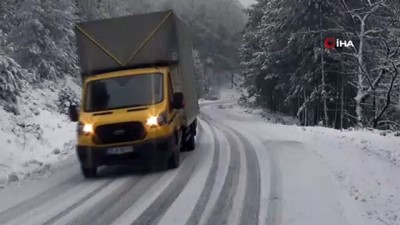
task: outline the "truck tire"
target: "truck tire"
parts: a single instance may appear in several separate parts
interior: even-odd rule
[[[180,163],[180,151],[177,150],[179,149],[174,149],[173,153],[171,155],[168,160],[168,169],[175,169],[179,167]]]
[[[88,178],[93,178],[97,176],[97,168],[87,168],[81,167],[81,170],[84,177],[90,179]]]
[[[191,151],[195,150],[195,134],[192,132],[190,136],[189,140],[186,141],[185,146],[187,151]]]
[[[185,152],[187,151],[186,146],[186,140],[185,142],[186,138],[185,129],[183,129],[182,132],[181,139],[180,152]]]
[[[187,151],[191,151],[195,150],[195,145],[196,127],[196,121],[192,123],[192,125],[188,128],[189,130],[190,131],[186,134],[186,132],[183,132],[182,138],[183,142],[181,147],[181,151],[183,152]],[[186,139],[186,135],[188,135],[191,137],[187,140]]]
[[[195,150],[195,140],[197,124],[197,120],[195,120],[192,124],[189,129],[190,129],[190,138],[186,141],[185,146],[186,144],[186,149],[187,151],[191,151]]]
[[[193,132],[194,136],[197,136],[197,128],[198,124],[197,126],[198,123],[196,118],[195,120],[192,126],[193,126],[192,129],[193,127]]]

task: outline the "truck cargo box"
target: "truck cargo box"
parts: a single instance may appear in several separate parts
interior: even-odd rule
[[[163,66],[170,66],[173,70],[172,74],[175,92],[183,92],[185,99],[185,108],[184,112],[187,126],[194,121],[199,112],[198,101],[196,90],[195,74],[192,53],[192,40],[191,35],[186,26],[172,11],[159,12],[86,22],[77,24],[76,28],[76,32],[79,62],[82,78],[108,72],[137,68],[141,68]]]

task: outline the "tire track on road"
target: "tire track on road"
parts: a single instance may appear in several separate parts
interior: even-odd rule
[[[266,225],[280,225],[282,218],[282,181],[280,168],[278,158],[273,150],[269,151],[270,155],[270,194],[268,207],[267,214]],[[265,149],[268,151],[268,145],[267,147],[268,142],[264,142]]]
[[[84,178],[78,179],[82,176],[80,174],[76,174],[68,179],[53,187],[40,193],[39,194],[16,205],[0,213],[0,224],[4,224],[14,218],[34,208],[42,205],[54,198],[58,196],[68,190],[72,187],[84,181]]]
[[[103,184],[76,202],[72,205],[67,208],[63,211],[54,216],[42,224],[43,225],[48,225],[52,224],[60,218],[66,215],[67,214],[71,211],[83,204],[92,197],[103,189],[110,185],[110,184],[116,180],[113,179],[108,181],[107,181]]]
[[[90,223],[77,223],[80,224],[89,224],[94,225],[111,224],[120,216],[134,203],[143,195],[143,193],[147,191],[149,187],[153,185],[162,177],[163,173],[158,173],[156,174],[148,174],[130,190],[129,189],[125,192],[119,196],[118,200],[115,201],[111,200],[103,200],[103,204],[104,206],[102,212],[93,217],[91,221],[87,219],[83,220]]]
[[[261,192],[261,175],[259,161],[257,156],[255,147],[251,144],[248,138],[239,131],[228,125],[214,120],[207,114],[202,114],[203,117],[211,121],[223,130],[227,130],[233,133],[239,140],[243,144],[246,163],[247,172],[246,181],[246,187],[242,210],[240,217],[240,224],[246,225],[259,224],[259,218],[261,206],[260,204]],[[230,144],[235,142],[232,138],[228,138]],[[273,185],[271,182],[271,186]]]
[[[214,153],[211,170],[206,179],[205,188],[204,188],[196,205],[186,225],[199,224],[199,222],[204,211],[207,203],[210,197],[211,191],[215,183],[217,174],[217,170],[219,158],[220,145],[218,140],[217,139],[217,134],[214,127],[209,124],[209,123],[205,121],[210,127],[211,130],[214,138],[214,147],[215,145]]]
[[[241,224],[257,224],[259,223],[269,225],[280,225],[282,218],[282,180],[279,162],[279,160],[275,152],[268,147],[268,142],[265,142],[258,134],[245,129],[247,131],[245,135],[236,130],[231,126],[229,126],[231,130],[237,134],[246,145],[253,149],[247,156],[254,159],[247,159],[257,163],[257,173],[259,178],[258,181],[254,181],[255,176],[248,176],[252,181],[248,179],[248,184],[255,182],[258,183],[257,195],[251,194],[253,192],[246,193],[247,203],[251,207],[245,207]],[[269,191],[267,200],[266,215],[263,215],[263,218],[260,218],[260,211],[261,207],[260,203],[261,197],[261,169],[259,163],[260,152],[261,148],[267,155],[267,159],[269,162],[267,165],[269,177],[269,182],[268,187]],[[256,136],[258,145],[254,145],[249,141],[251,136]],[[247,168],[249,173],[255,172],[255,168],[252,163],[248,163],[251,167]],[[248,223],[250,217],[252,221],[258,217],[258,223]],[[250,208],[259,208],[258,213],[254,215],[254,209]],[[256,150],[254,146],[258,146],[258,154]],[[255,201],[258,205],[250,204]],[[267,175],[264,174],[264,180]],[[246,137],[247,134],[250,137]]]
[[[171,183],[155,201],[140,215],[140,217],[130,224],[134,225],[144,225],[155,224],[164,213],[178,196],[183,189],[187,183],[189,179],[195,168],[195,165],[189,165],[185,170],[181,169]]]
[[[215,205],[211,214],[207,221],[207,224],[212,225],[218,224],[219,225],[227,224],[229,215],[232,208],[235,194],[238,187],[239,178],[240,170],[240,151],[236,148],[231,148],[231,156],[227,174],[220,194]],[[235,143],[236,141],[234,137],[229,133],[225,133],[229,143]]]
[[[199,120],[200,124],[204,127],[204,131],[205,137],[198,142],[198,148],[199,153],[196,154],[196,158],[197,164],[196,168],[184,188],[165,213],[160,219],[158,225],[169,224],[183,225],[187,224],[195,210],[196,206],[202,201],[201,195],[208,187],[206,183],[212,173],[213,162],[218,166],[218,161],[212,161],[215,156],[217,148],[215,138],[212,132],[212,129],[208,123],[202,120]]]
[[[267,161],[259,165],[259,171],[262,176],[263,180],[260,180],[260,188],[262,187],[260,198],[262,204],[259,209],[264,211],[260,211],[258,217],[259,224],[274,225],[280,225],[282,220],[282,177],[279,162],[279,158],[277,155],[276,149],[271,149],[270,143],[274,141],[265,141],[261,135],[249,127],[243,126],[243,131],[241,135],[245,140],[243,141],[253,140],[253,142],[247,142],[253,147],[256,159]],[[233,126],[229,126],[233,129]]]
[[[130,224],[135,225],[143,225],[156,224],[176,199],[185,187],[199,162],[195,159],[199,157],[194,156],[202,153],[198,150],[191,152],[191,155],[186,156],[193,159],[191,165],[188,161],[185,166],[186,167],[181,166],[178,170],[178,174],[174,177],[172,181],[156,200],[134,221]],[[203,132],[199,132],[199,139],[203,137]],[[200,131],[204,131],[203,130],[200,124]]]
[[[245,147],[245,151],[247,166],[247,180],[246,184],[247,184],[244,202],[244,205],[241,217],[241,221],[240,224],[247,225],[258,225],[258,219],[260,208],[260,187],[261,189],[260,183],[261,183],[259,162],[257,156],[253,147],[247,139],[241,134],[232,128],[231,130],[238,136]]]
[[[101,190],[109,188],[116,181],[104,180],[99,180],[91,182],[83,182],[78,184],[55,198],[48,201],[24,213],[22,213],[8,221],[7,224],[17,224],[15,225],[24,224],[42,224],[55,215],[56,215],[80,201],[93,193],[97,190]]]

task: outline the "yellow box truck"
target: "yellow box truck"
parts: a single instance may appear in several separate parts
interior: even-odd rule
[[[184,23],[171,11],[157,12],[81,23],[76,25],[77,48],[82,79],[82,96],[80,106],[71,106],[69,110],[71,120],[78,123],[77,153],[81,166],[83,175],[88,178],[96,176],[98,167],[104,165],[131,164],[141,160],[148,160],[176,169],[179,165],[179,151],[190,151],[195,149],[195,139],[197,123],[196,119],[199,113],[198,97],[196,93],[191,36]]]

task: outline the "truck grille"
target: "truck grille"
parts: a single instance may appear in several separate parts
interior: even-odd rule
[[[95,130],[96,137],[94,139],[95,144],[110,144],[135,141],[143,139],[147,135],[143,126],[140,122],[127,122],[125,123],[111,124],[98,126]]]

